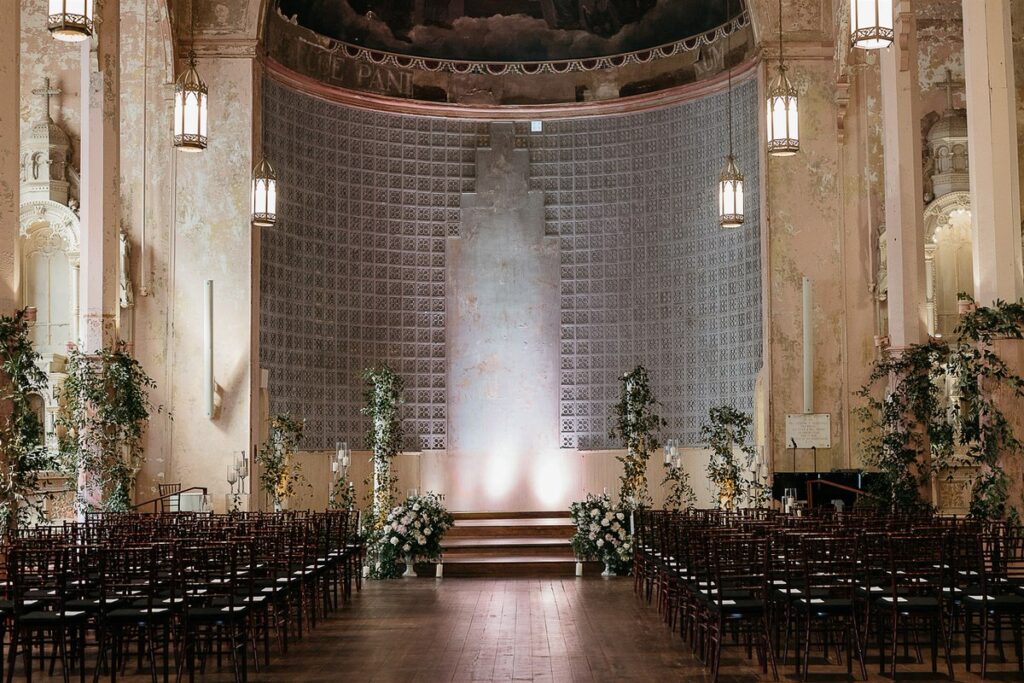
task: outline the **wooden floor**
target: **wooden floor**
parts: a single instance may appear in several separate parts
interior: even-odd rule
[[[385,582],[368,582],[352,602],[293,645],[287,656],[276,656],[273,667],[251,676],[250,680],[301,683],[349,681],[372,682],[513,681],[612,682],[711,681],[702,666],[692,658],[684,644],[663,626],[654,608],[645,605],[633,595],[631,579],[557,579],[408,579]],[[740,649],[732,649],[724,658],[721,682],[730,683],[767,680],[742,657]],[[907,665],[898,680],[926,681],[947,679],[933,676],[928,665]],[[815,666],[810,681],[846,681],[845,669]],[[199,680],[218,683],[230,680],[227,672],[209,672]],[[958,681],[980,681],[980,677],[962,675],[963,663],[957,663]],[[1019,680],[1012,675],[990,672],[989,680]],[[780,670],[783,680],[797,680],[789,667]],[[148,681],[148,676],[133,675],[128,681]],[[994,669],[1014,669],[998,663]],[[871,675],[873,681],[892,680]]]

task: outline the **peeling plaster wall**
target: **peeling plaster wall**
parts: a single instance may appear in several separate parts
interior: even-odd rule
[[[840,160],[835,128],[836,114],[833,100],[834,70],[830,61],[804,61],[792,66],[789,73],[800,94],[801,152],[792,158],[770,159],[767,167],[769,216],[769,331],[771,342],[771,369],[769,394],[771,406],[771,438],[777,470],[792,469],[792,458],[785,453],[785,414],[802,412],[802,277],[810,277],[813,283],[813,299],[815,412],[832,413],[832,452],[818,454],[819,468],[846,467],[849,460],[845,444],[846,393],[844,320],[846,285],[843,279],[844,240],[840,198]],[[811,453],[802,453],[797,462],[797,470],[811,469]]]
[[[952,72],[953,80],[962,83],[953,87],[955,107],[964,106],[964,55],[962,5],[961,0],[915,0],[918,30],[918,69],[921,94],[921,112],[923,116],[930,112],[942,113],[946,106],[946,90],[944,85],[947,67]]]
[[[47,3],[34,0],[20,0],[21,10],[21,34],[20,95],[22,132],[43,119],[47,99],[31,92],[43,87],[44,78],[50,77],[52,86],[61,89],[63,93],[51,99],[51,116],[65,131],[71,140],[73,152],[73,166],[78,170],[81,125],[80,106],[80,45],[56,41],[47,30]]]
[[[198,67],[210,89],[209,148],[201,153],[176,153],[175,200],[172,243],[168,246],[167,283],[169,337],[163,386],[174,419],[169,429],[169,455],[161,468],[152,462],[147,474],[150,478],[163,471],[164,479],[187,486],[208,485],[218,510],[224,506],[226,464],[233,453],[250,448],[252,231],[250,226],[249,203],[254,92],[253,77],[254,61],[249,58],[201,59]],[[204,281],[214,280],[214,366],[218,408],[212,421],[205,416],[203,365],[203,303]]]
[[[154,404],[165,407],[165,413],[152,415],[145,442],[146,459],[137,483],[136,500],[141,502],[157,496],[157,483],[179,481],[170,465],[172,423],[166,413],[173,410],[171,377],[168,367],[171,288],[170,266],[172,262],[172,212],[174,193],[170,191],[176,153],[171,144],[171,126],[173,69],[169,21],[164,0],[121,0],[122,15],[121,76],[121,225],[126,230],[131,247],[130,274],[134,292],[134,308],[121,311],[121,335],[133,344],[135,354],[146,371],[157,383],[150,396]]]

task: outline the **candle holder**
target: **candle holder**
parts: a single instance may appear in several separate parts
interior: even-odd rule
[[[249,470],[247,453],[243,450],[238,453],[231,464],[227,466],[226,480],[229,485],[229,494],[227,494],[227,509],[231,512],[237,512],[241,510],[242,504],[242,497],[249,495],[248,484],[248,478]]]
[[[329,499],[331,509],[350,509],[354,507],[355,499],[354,484],[346,479],[351,463],[351,451],[346,442],[338,441],[336,445],[335,452],[331,459],[332,484]]]

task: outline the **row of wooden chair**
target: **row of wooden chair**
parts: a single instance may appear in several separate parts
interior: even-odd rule
[[[12,682],[19,655],[23,658],[25,679],[31,681],[34,665],[45,666],[48,648],[51,674],[59,661],[65,682],[75,670],[84,682],[89,654],[93,662],[93,681],[107,674],[112,682],[127,669],[133,644],[137,669],[148,671],[152,680],[169,680],[172,661],[177,678],[187,675],[190,682],[214,657],[219,668],[226,654],[235,681],[247,681],[250,658],[257,669],[270,664],[272,636],[276,635],[281,654],[287,652],[291,632],[300,636],[347,599],[360,584],[363,553],[353,513],[332,511],[321,513],[242,513],[226,515],[173,514],[169,515],[119,514],[91,515],[82,523],[18,530],[0,554],[5,563],[4,598],[0,603],[0,643],[7,632],[6,680]]]
[[[723,645],[745,646],[748,660],[755,652],[763,671],[776,677],[779,664],[791,661],[796,674],[806,680],[813,659],[830,663],[832,655],[866,678],[868,655],[876,655],[879,673],[894,673],[913,648],[917,661],[922,661],[921,644],[930,644],[931,670],[937,673],[940,656],[949,679],[954,677],[953,652],[962,647],[965,669],[970,671],[979,658],[982,678],[987,675],[993,647],[1006,661],[1005,646],[1012,642],[1019,672],[1024,674],[1024,530],[1014,525],[920,515],[898,516],[854,513],[797,517],[764,510],[733,512],[698,510],[675,512],[646,510],[635,514],[635,590],[649,602],[656,602],[668,625],[679,632],[718,680]]]

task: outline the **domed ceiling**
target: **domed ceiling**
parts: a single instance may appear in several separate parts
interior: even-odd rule
[[[379,50],[442,59],[509,62],[574,59],[604,56],[645,49],[701,34],[723,24],[730,18],[726,0],[278,0],[277,10],[290,21],[326,37]],[[732,0],[732,16],[742,13],[742,1]]]

